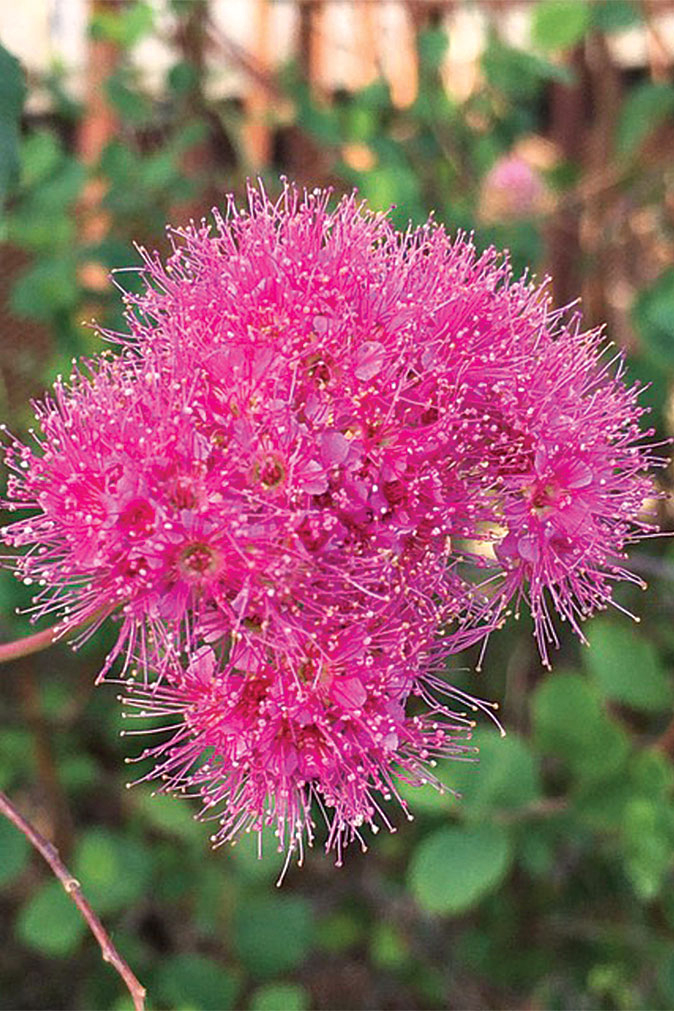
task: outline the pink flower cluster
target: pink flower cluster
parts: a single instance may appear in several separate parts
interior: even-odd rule
[[[36,586],[35,617],[58,612],[64,629],[117,616],[120,637],[100,676],[121,656],[127,714],[166,721],[163,738],[142,753],[165,790],[195,793],[218,824],[213,840],[227,842],[240,830],[271,826],[289,855],[312,839],[316,811],[323,812],[337,857],[363,824],[388,823],[380,802],[397,794],[396,781],[428,782],[437,756],[464,754],[477,703],[441,677],[448,656],[485,638],[516,605],[529,604],[543,660],[555,639],[554,610],[582,636],[581,621],[610,602],[614,581],[630,577],[622,562],[625,544],[652,528],[642,514],[652,456],[642,445],[636,389],[623,385],[620,360],[609,360],[598,332],[582,332],[579,317],[552,310],[546,288],[512,277],[506,259],[490,249],[479,256],[466,236],[451,239],[434,221],[402,234],[351,195],[330,210],[326,192],[303,194],[286,184],[277,203],[251,188],[247,211],[229,202],[225,217],[172,233],[173,251],[166,264],[143,251],[145,291],[127,299],[129,333],[111,336],[120,349],[73,373],[38,409],[34,445],[8,439],[8,507],[30,513],[3,530],[4,543],[27,551],[13,561],[22,580]]]

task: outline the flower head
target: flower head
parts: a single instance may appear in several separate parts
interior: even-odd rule
[[[29,550],[14,562],[20,577],[39,586],[34,614],[61,611],[65,626],[113,613],[121,620],[118,642],[102,673],[121,652],[130,710],[180,717],[180,730],[150,751],[168,788],[196,792],[221,821],[216,841],[271,822],[292,850],[312,833],[311,801],[332,809],[330,839],[337,847],[380,810],[375,796],[393,794],[394,770],[417,780],[435,753],[454,753],[471,720],[444,708],[430,689],[451,690],[437,675],[449,655],[483,638],[504,619],[510,599],[530,602],[543,658],[554,635],[551,606],[580,633],[579,621],[608,602],[613,581],[624,576],[623,547],[649,527],[641,514],[652,456],[642,445],[636,391],[625,388],[618,365],[604,364],[600,333],[581,333],[578,317],[552,310],[546,288],[512,278],[506,259],[490,249],[479,256],[464,235],[451,240],[435,222],[402,234],[351,196],[329,210],[327,192],[300,193],[287,185],[277,203],[252,188],[247,212],[230,201],[224,218],[173,233],[174,250],[166,264],[144,252],[144,292],[127,296],[129,333],[111,336],[122,350],[61,382],[37,411],[40,430],[31,449],[10,438],[8,506],[32,511],[4,530],[5,543]],[[430,716],[409,716],[408,699],[416,696],[430,705]]]
[[[128,681],[125,701],[127,717],[167,721],[166,739],[142,751],[135,761],[153,760],[154,766],[138,779],[159,779],[163,791],[186,793],[200,798],[203,817],[218,823],[211,841],[216,845],[234,841],[238,832],[272,829],[280,851],[301,854],[313,841],[317,813],[327,826],[327,849],[334,849],[341,864],[343,847],[356,838],[366,848],[360,829],[366,824],[376,832],[380,821],[392,828],[381,803],[395,797],[407,813],[407,804],[398,793],[400,780],[416,786],[431,782],[443,789],[431,770],[439,757],[469,757],[468,738],[474,715],[465,711],[466,697],[456,693],[460,711],[452,712],[433,699],[431,712],[416,716],[405,712],[409,694],[418,694],[418,658],[408,656],[405,648],[375,657],[368,650],[328,662],[317,654],[295,669],[288,659],[270,659],[238,648],[225,663],[206,645],[192,655],[187,667],[169,671],[161,684],[149,686]]]

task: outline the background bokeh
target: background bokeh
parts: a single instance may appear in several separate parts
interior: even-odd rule
[[[201,217],[230,190],[243,194],[246,177],[260,174],[273,192],[281,174],[341,192],[354,187],[401,225],[423,220],[431,209],[451,229],[475,230],[477,244],[509,248],[516,271],[551,272],[558,304],[581,297],[588,326],[607,321],[610,337],[626,351],[630,376],[652,384],[645,394],[659,438],[671,433],[674,333],[674,5],[663,0],[541,0],[537,2],[303,2],[263,0],[120,2],[26,0],[0,9],[0,192],[0,414],[21,432],[31,424],[28,403],[76,355],[95,353],[102,345],[87,321],[121,327],[121,304],[108,270],[138,263],[132,242],[165,249],[164,225]],[[505,740],[487,723],[477,730],[480,766],[446,763],[437,772],[464,800],[409,790],[416,821],[390,813],[401,831],[377,836],[366,856],[353,849],[341,870],[318,849],[276,889],[279,861],[271,844],[258,862],[252,838],[213,853],[189,803],[125,789],[133,738],[119,739],[121,721],[113,687],[93,687],[92,676],[111,640],[102,631],[75,656],[64,646],[3,666],[0,672],[0,785],[58,848],[149,993],[150,1009],[662,1009],[674,1006],[674,720],[674,543],[658,539],[634,550],[631,564],[651,584],[647,594],[624,586],[618,600],[642,619],[638,625],[614,610],[587,627],[590,650],[564,636],[551,673],[542,670],[526,619],[493,636],[481,674],[472,655],[454,657],[451,678],[474,693],[501,701]],[[0,821],[0,1008],[126,1009],[131,1004],[62,889],[12,826]],[[0,577],[0,634],[5,641],[28,633],[27,591],[5,572]],[[672,506],[659,503],[663,527],[672,530]]]

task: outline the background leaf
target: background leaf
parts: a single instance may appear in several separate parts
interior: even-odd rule
[[[64,957],[71,955],[77,948],[87,931],[86,923],[72,901],[66,894],[60,882],[51,879],[38,890],[21,910],[17,922],[17,933],[23,943],[46,955]]]
[[[597,683],[606,698],[644,711],[659,710],[670,708],[674,697],[671,682],[660,662],[655,646],[625,624],[604,619],[596,619],[587,631],[589,648],[583,655],[586,667]]]
[[[590,24],[591,18],[591,6],[583,0],[539,0],[533,9],[532,26],[532,37],[534,44],[545,50],[564,49],[570,48],[582,39]]]
[[[512,856],[510,840],[504,828],[494,823],[471,826],[453,826],[440,829],[425,838],[413,853],[408,872],[409,887],[422,908],[431,913],[456,914],[471,908],[500,883],[507,872]]]

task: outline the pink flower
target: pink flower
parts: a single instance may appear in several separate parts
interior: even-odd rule
[[[505,221],[533,217],[546,209],[549,202],[549,194],[539,171],[518,153],[511,153],[500,157],[484,178],[482,184],[480,202],[480,216],[486,221]]]
[[[126,716],[139,718],[166,719],[169,738],[141,752],[137,761],[154,760],[156,766],[139,780],[159,778],[162,792],[176,791],[197,796],[202,802],[202,817],[218,824],[211,841],[216,845],[234,841],[238,831],[273,829],[279,852],[298,855],[301,862],[306,845],[312,845],[317,811],[327,823],[327,849],[334,849],[341,865],[343,848],[356,838],[366,850],[361,828],[366,825],[376,832],[381,822],[392,828],[381,803],[395,797],[407,813],[396,784],[402,781],[417,785],[431,782],[442,789],[431,770],[438,757],[469,757],[471,749],[464,743],[472,723],[464,712],[450,713],[436,701],[435,710],[424,716],[405,715],[406,698],[415,688],[415,664],[393,653],[375,660],[365,651],[359,657],[333,663],[307,658],[297,669],[260,660],[246,669],[242,656],[223,665],[208,646],[197,650],[186,669],[172,670],[160,686],[127,685]]]
[[[196,791],[221,821],[216,840],[230,839],[238,828],[274,823],[282,843],[294,849],[311,835],[311,802],[331,806],[329,844],[338,848],[379,812],[377,797],[393,794],[394,766],[417,781],[433,753],[452,753],[471,722],[440,705],[435,692],[453,692],[438,675],[450,655],[477,642],[503,621],[508,601],[529,602],[543,659],[554,636],[553,608],[581,634],[580,620],[609,603],[614,580],[628,577],[622,557],[627,543],[652,528],[640,513],[652,487],[644,472],[654,459],[641,440],[636,392],[625,387],[618,366],[603,365],[601,336],[550,307],[546,289],[512,277],[506,260],[491,249],[479,256],[464,235],[451,240],[434,222],[402,235],[350,196],[329,211],[327,193],[300,194],[287,184],[276,204],[252,188],[246,213],[229,201],[226,218],[174,233],[174,251],[167,264],[145,253],[143,293],[127,297],[129,334],[109,335],[122,349],[117,359],[101,358],[56,387],[38,410],[39,431],[31,448],[8,439],[8,507],[30,511],[2,532],[6,544],[28,550],[14,561],[19,577],[38,586],[33,614],[60,613],[65,628],[112,614],[121,622],[118,640],[100,675],[122,654],[130,706],[183,721],[168,743],[150,751],[168,788]],[[431,706],[428,718],[405,715],[407,700],[416,694]]]

